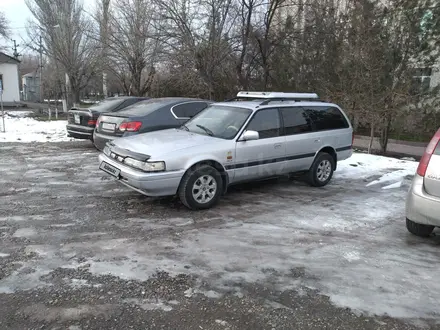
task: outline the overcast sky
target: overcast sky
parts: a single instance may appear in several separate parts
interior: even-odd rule
[[[18,47],[19,51],[26,51],[25,47],[25,43],[23,40],[27,41],[28,40],[25,27],[28,19],[31,18],[31,14],[26,5],[24,0],[0,0],[0,9],[6,16],[10,24],[12,34],[9,39],[15,39],[20,46]],[[12,53],[12,49],[13,44],[11,40],[6,42],[2,42],[3,45],[8,47],[4,51],[10,54]],[[94,4],[96,0],[82,0],[90,9],[90,5]]]
[[[21,35],[24,39],[27,31],[24,29],[27,20],[31,15],[25,3],[25,0],[0,0],[0,9],[6,16],[10,24],[12,34],[11,39],[21,40],[19,36]]]

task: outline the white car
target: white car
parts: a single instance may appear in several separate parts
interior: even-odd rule
[[[353,130],[346,114],[335,104],[318,101],[317,94],[256,92],[240,92],[234,100],[210,105],[180,128],[159,131],[118,139],[108,143],[100,157],[100,169],[113,176],[125,185],[147,196],[164,196],[178,194],[183,204],[192,209],[205,209],[213,206],[230,185],[246,181],[257,180],[299,172],[307,173],[310,184],[314,186],[324,186],[330,181],[339,161],[349,158],[352,154]]]

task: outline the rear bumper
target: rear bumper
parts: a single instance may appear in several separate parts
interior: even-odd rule
[[[414,178],[406,200],[406,217],[410,220],[417,223],[422,224],[435,226],[440,227],[440,198],[435,197],[427,194],[424,189],[423,184],[424,178],[416,174]]]
[[[148,173],[142,172],[117,162],[103,154],[99,154],[99,159],[100,163],[104,161],[117,168],[120,170],[120,176],[118,181],[128,187],[138,192],[151,197],[164,196],[171,196],[176,194],[182,178],[185,172],[184,170],[170,172]]]
[[[110,136],[99,133],[98,134],[95,130],[93,133],[93,138],[94,144],[97,149],[102,151],[104,148],[107,142],[108,142],[120,137],[114,136]]]
[[[89,127],[78,125],[72,124],[68,124],[67,126],[66,124],[67,135],[78,139],[92,139],[93,135],[94,127]]]

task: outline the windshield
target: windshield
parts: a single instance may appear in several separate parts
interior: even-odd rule
[[[118,98],[116,99],[106,99],[101,101],[95,105],[94,105],[89,108],[93,111],[100,112],[105,112],[110,110],[116,107],[121,104],[124,100],[125,99]]]
[[[233,139],[252,112],[250,109],[235,107],[211,105],[185,124],[184,126],[190,131],[196,133],[208,135],[224,139]]]

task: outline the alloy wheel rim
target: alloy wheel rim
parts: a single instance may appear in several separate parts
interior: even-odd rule
[[[210,175],[202,175],[195,181],[192,190],[192,195],[195,201],[202,204],[206,204],[212,200],[216,194],[217,190],[217,183],[215,179]]]
[[[320,162],[317,169],[317,177],[319,181],[324,182],[330,177],[332,169],[332,166],[329,160],[324,160]]]

